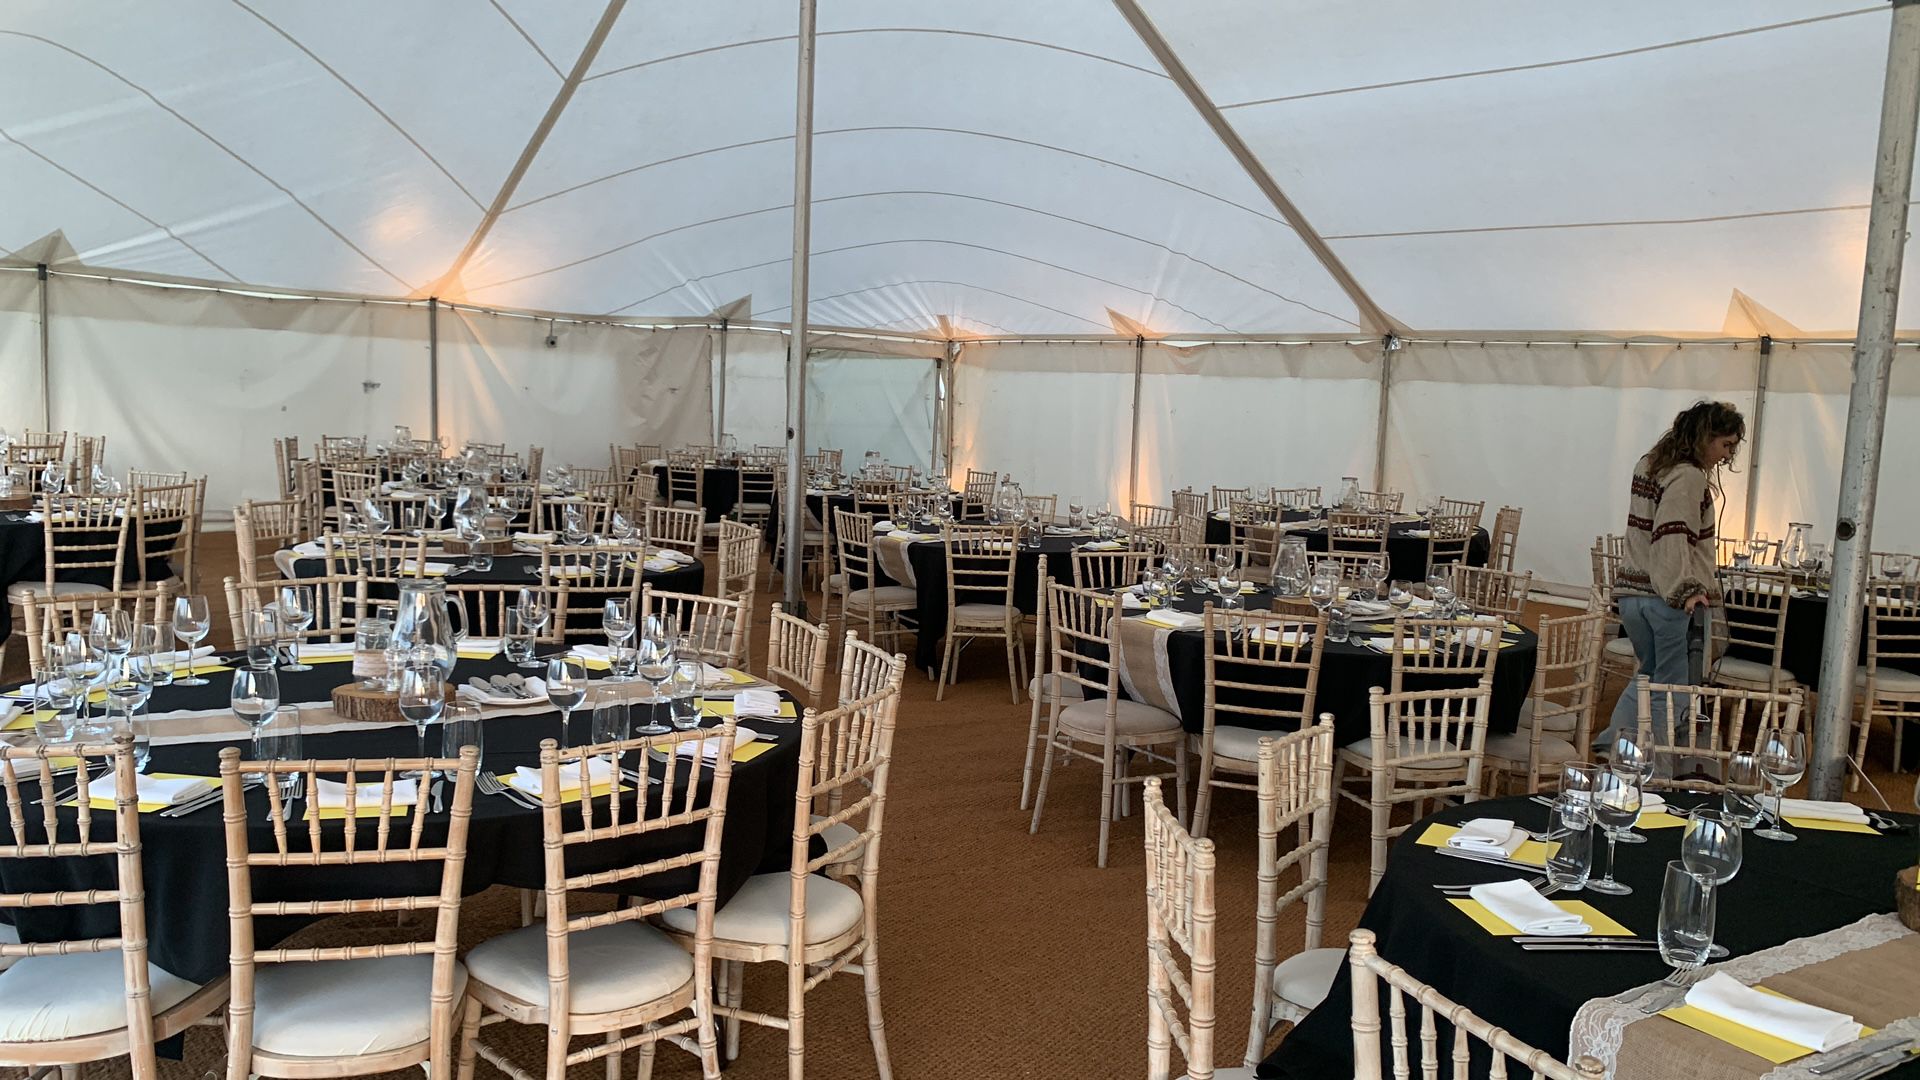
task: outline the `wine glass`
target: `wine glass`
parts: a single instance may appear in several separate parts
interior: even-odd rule
[[[120,708],[128,731],[132,737],[137,771],[144,772],[149,764],[151,746],[146,723],[136,719],[136,714],[149,701],[153,687],[153,677],[147,656],[136,653],[130,655],[109,680],[107,686],[108,698]]]
[[[1701,805],[1689,813],[1682,841],[1682,858],[1688,870],[1710,886],[1724,885],[1734,878],[1742,864],[1742,833],[1740,825],[1723,810]]]
[[[89,621],[88,638],[90,646],[115,666],[126,657],[133,643],[133,627],[130,613],[121,609],[102,609],[94,612]]]
[[[185,678],[175,678],[176,685],[195,686],[208,685],[207,680],[194,675],[192,654],[198,643],[208,635],[211,626],[207,599],[204,595],[190,594],[175,597],[172,626],[175,637],[186,644]]]
[[[87,637],[77,633],[68,633],[62,657],[63,672],[81,691],[76,707],[76,721],[85,727],[91,719],[91,692],[103,686],[111,670],[107,656],[92,646]]]
[[[1391,581],[1388,587],[1387,599],[1392,608],[1399,612],[1404,612],[1409,609],[1413,599],[1412,587],[1409,581],[1398,579]]]
[[[484,733],[481,710],[475,705],[452,704],[445,708],[442,721],[441,758],[457,758],[462,748],[470,745],[476,748],[477,755],[484,755]]]
[[[545,593],[536,588],[522,588],[519,592],[516,608],[523,632],[536,638],[545,630],[551,616],[551,608]],[[525,668],[537,668],[543,665],[539,660],[522,661],[518,666]]]
[[[1751,829],[1761,821],[1765,813],[1761,794],[1766,786],[1758,758],[1753,752],[1737,751],[1728,756],[1726,771],[1726,785],[1722,798],[1722,807],[1729,821],[1744,829]]]
[[[577,659],[565,656],[552,657],[547,664],[546,679],[548,700],[561,711],[560,746],[569,746],[568,735],[572,713],[584,700],[588,679],[584,664]]]
[[[1081,497],[1075,496],[1069,498],[1068,507],[1069,519],[1068,523],[1070,527],[1077,529],[1083,526],[1085,511],[1085,501]]]
[[[264,760],[261,731],[279,705],[280,691],[277,676],[272,667],[264,668],[243,668],[234,670],[230,693],[230,706],[235,715],[247,724],[252,734],[252,757],[256,760]],[[261,779],[261,773],[249,774],[249,779]]]
[[[309,585],[281,585],[277,592],[277,606],[280,630],[289,642],[289,661],[279,669],[285,672],[312,671],[312,666],[301,663],[299,653],[303,633],[312,626],[315,618],[313,590]]]
[[[1368,599],[1377,600],[1381,598],[1388,578],[1389,568],[1388,562],[1384,555],[1376,554],[1368,558],[1363,568],[1363,575],[1370,584],[1372,594]]]
[[[137,626],[135,650],[143,656],[157,686],[172,685],[179,657],[171,647],[173,643],[171,630],[167,623],[149,623]]]
[[[1216,585],[1224,607],[1231,612],[1239,603],[1242,583],[1240,575],[1231,552],[1222,552],[1215,555]]]
[[[672,729],[658,719],[657,712],[662,686],[672,677],[677,657],[672,637],[665,634],[663,629],[658,633],[653,632],[658,628],[650,624],[647,633],[639,639],[637,651],[637,669],[639,676],[650,684],[652,690],[647,723],[638,729],[638,733],[652,735],[669,733]]]
[[[438,665],[427,661],[413,662],[411,658],[400,674],[399,707],[402,716],[413,723],[416,729],[416,757],[426,758],[426,729],[433,721],[439,719],[445,708],[445,674]],[[431,779],[431,770],[422,770],[420,780]]]
[[[1339,579],[1337,568],[1329,572],[1330,563],[1323,563],[1316,570],[1307,585],[1306,597],[1319,611],[1323,618],[1338,596]]]
[[[1642,796],[1638,783],[1630,776],[1610,769],[1595,774],[1592,805],[1595,820],[1602,828],[1608,840],[1608,866],[1606,874],[1600,881],[1588,881],[1586,887],[1595,892],[1612,895],[1626,895],[1633,891],[1631,887],[1615,880],[1615,845],[1620,832],[1631,827],[1638,819]]]
[[[1802,778],[1806,768],[1805,740],[1803,732],[1779,728],[1767,728],[1762,731],[1756,743],[1755,755],[1770,793],[1774,796],[1773,824],[1755,831],[1754,835],[1778,841],[1795,841],[1797,836],[1782,829],[1780,810],[1785,790]]]
[[[428,494],[424,507],[427,520],[431,530],[437,533],[441,530],[441,526],[446,514],[446,503],[444,498],[439,492]]]
[[[1636,727],[1620,730],[1609,746],[1609,765],[1612,770],[1633,779],[1634,784],[1643,789],[1655,772],[1656,749],[1647,738],[1642,736]],[[1646,837],[1629,828],[1621,831],[1618,843],[1635,844],[1647,843]]]

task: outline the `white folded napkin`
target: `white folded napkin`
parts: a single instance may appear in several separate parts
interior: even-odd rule
[[[1114,540],[1089,542],[1080,546],[1080,550],[1100,551],[1119,550],[1124,546],[1121,542]]]
[[[1275,643],[1290,646],[1297,646],[1309,643],[1312,637],[1311,631],[1281,631],[1270,628],[1263,628],[1258,632],[1261,640],[1268,643]]]
[[[1181,630],[1198,628],[1203,625],[1203,619],[1200,615],[1163,608],[1151,612],[1143,617],[1144,621],[1171,629]]]
[[[1780,804],[1780,812],[1782,817],[1851,822],[1869,824],[1869,819],[1864,809],[1852,803],[1783,798]]]
[[[646,558],[642,564],[643,569],[650,572],[661,573],[674,571],[680,564],[672,559],[659,556]]]
[[[884,538],[903,543],[914,543],[926,540],[938,539],[933,535],[920,533],[906,529],[896,529]]]
[[[1455,849],[1507,858],[1513,855],[1527,838],[1526,834],[1515,827],[1513,821],[1502,819],[1474,819],[1461,825],[1456,833],[1448,839],[1447,846]]]
[[[1452,632],[1455,639],[1468,646],[1476,648],[1487,648],[1497,644],[1500,631],[1492,629],[1466,628]]]
[[[891,531],[897,527],[895,523],[889,519],[883,519],[874,523],[873,528],[876,531]]]
[[[344,808],[346,804],[347,784],[322,778],[317,781],[318,790],[316,804],[320,808]],[[413,779],[395,779],[393,786],[392,805],[399,806],[415,805],[418,798],[417,782]],[[383,783],[356,784],[356,807],[372,806],[377,807],[381,803]]]
[[[691,554],[677,549],[663,549],[656,552],[657,556],[666,558],[682,565],[692,565],[696,560]]]
[[[592,644],[578,644],[571,647],[570,653],[575,657],[584,660],[605,661],[610,660],[610,648],[604,645]]]
[[[1544,936],[1579,936],[1591,933],[1591,929],[1579,916],[1570,914],[1544,897],[1532,886],[1521,879],[1473,886],[1469,892],[1470,896],[1498,918],[1525,934]]]
[[[543,795],[543,781],[541,768],[518,766],[509,782],[511,786],[536,796]],[[588,787],[595,787],[612,782],[614,766],[605,758],[590,758],[587,763]],[[559,767],[557,775],[561,793],[577,790],[581,787],[581,773],[579,763],[570,763]]]
[[[173,654],[176,663],[186,663],[190,660],[197,660],[214,654],[216,650],[211,646],[200,646],[189,650],[175,650]]]
[[[1409,529],[1401,532],[1400,535],[1413,538],[1429,538],[1432,534],[1430,529]]]
[[[1689,989],[1685,997],[1686,1004],[1733,1022],[1819,1052],[1827,1051],[1861,1037],[1862,1027],[1849,1015],[1770,994],[1745,985],[1723,972],[1716,972]]]
[[[173,805],[205,794],[213,788],[215,782],[203,777],[163,778],[145,775],[136,775],[137,802],[144,804],[160,804]]]
[[[301,642],[300,651],[303,658],[342,656],[352,655],[355,651],[355,644],[350,641],[345,642]]]
[[[42,523],[44,520],[44,514],[38,510],[32,510],[23,516],[22,521],[30,523]]]
[[[491,651],[497,653],[501,648],[501,637],[467,636],[458,642],[458,650],[472,652],[482,652]]]
[[[456,689],[457,698],[464,703],[486,705],[522,705],[544,700],[546,696],[546,685],[543,679],[536,677],[526,679],[523,685],[532,698],[524,698],[505,691],[495,690],[482,691],[469,683],[460,684]]]
[[[24,712],[25,706],[11,702],[7,703],[0,703],[0,729]]]
[[[427,561],[423,563],[419,560],[402,560],[399,571],[404,574],[422,573],[428,576],[443,576],[453,568],[453,564],[443,562]]]
[[[704,761],[717,761],[721,740],[717,737],[708,737],[695,742],[691,741],[680,743],[676,751],[679,755],[693,757],[696,746]],[[761,738],[758,732],[744,726],[736,726],[735,748],[737,749]]]
[[[1131,591],[1123,591],[1120,595],[1121,606],[1125,610],[1143,610],[1147,607],[1145,600],[1137,594]]]
[[[702,667],[702,676],[703,684],[709,685],[716,684],[732,684],[733,680],[726,670],[703,662]]]
[[[766,717],[776,717],[780,714],[781,698],[774,690],[756,689],[742,689],[734,697],[734,716],[739,717],[757,716]]]
[[[1370,618],[1385,615],[1392,609],[1389,603],[1376,601],[1349,601],[1347,605],[1349,617]]]
[[[1642,790],[1641,797],[1641,814],[1660,813],[1668,812],[1669,808],[1665,800],[1659,793]],[[1685,813],[1681,812],[1675,816],[1686,817]]]
[[[519,531],[513,533],[511,539],[516,542],[531,544],[550,544],[554,542],[556,536],[551,532],[535,532]]]
[[[301,557],[322,557],[325,553],[325,546],[321,542],[313,541],[307,541],[293,545],[292,550],[295,555]]]

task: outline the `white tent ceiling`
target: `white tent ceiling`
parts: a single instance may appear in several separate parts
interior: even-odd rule
[[[749,295],[755,320],[787,321],[796,4],[791,0],[714,3],[431,0],[177,0],[164,4],[15,0],[0,9],[0,257],[270,288],[644,318],[702,315]],[[1860,0],[1639,0],[1598,6],[1479,0],[1450,4],[1147,0],[1141,6],[1193,80],[1360,288],[1398,325],[1419,330],[1720,333],[1736,288],[1799,328],[1848,331],[1854,323],[1889,7]],[[1195,335],[1370,332],[1355,303],[1109,0],[822,0],[819,12],[811,320],[822,325],[933,333],[943,315],[969,335],[1112,333],[1109,309],[1161,333]]]

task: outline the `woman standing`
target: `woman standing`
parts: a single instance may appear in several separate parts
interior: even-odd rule
[[[1625,552],[1613,586],[1622,627],[1633,646],[1641,674],[1660,684],[1690,684],[1698,679],[1689,662],[1689,629],[1720,596],[1716,582],[1718,469],[1732,460],[1745,434],[1745,421],[1734,405],[1702,401],[1679,413],[1668,430],[1634,466],[1625,534]],[[1637,696],[1630,685],[1617,702],[1601,744],[1637,724]],[[1670,744],[1673,734],[1664,715],[1664,699],[1655,697],[1653,721],[1655,741]]]

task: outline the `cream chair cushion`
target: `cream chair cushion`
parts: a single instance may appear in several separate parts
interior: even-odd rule
[[[963,603],[956,606],[951,612],[950,625],[983,626],[997,628],[1004,626],[1011,618],[1017,618],[1018,614],[1007,604]]]
[[[270,964],[256,966],[254,1045],[257,1050],[283,1056],[321,1058],[380,1053],[423,1043],[431,1037],[431,955],[374,958],[334,962]],[[453,982],[454,1001],[461,1000],[467,980],[467,970],[456,964]]]
[[[1257,761],[1259,740],[1263,738],[1277,738],[1287,733],[1277,731],[1245,728],[1231,725],[1216,725],[1214,735],[1214,754],[1216,758],[1224,757],[1244,761]]]
[[[1318,1006],[1327,996],[1339,971],[1346,963],[1346,950],[1334,948],[1320,948],[1303,952],[1287,958],[1277,965],[1272,976],[1272,991],[1284,1000],[1309,1011]]]
[[[829,826],[819,834],[828,852],[838,850],[844,845],[856,842],[859,838],[859,830],[843,821]],[[829,866],[837,867],[858,862],[863,856],[863,846],[854,848]],[[822,820],[825,815],[812,815],[811,819],[815,824]]]
[[[1058,673],[1049,673],[1030,680],[1029,694],[1049,704],[1056,696],[1066,701],[1079,701],[1085,698],[1085,686]]]
[[[715,914],[714,934],[717,939],[775,945],[787,943],[791,894],[791,874],[784,872],[755,875]],[[806,914],[805,941],[813,945],[838,937],[857,925],[865,915],[860,892],[848,886],[816,874],[807,876],[805,896]],[[663,914],[662,921],[676,931],[691,934],[695,929],[695,912],[682,907]]]
[[[1115,729],[1121,736],[1133,736],[1180,732],[1181,722],[1169,712],[1150,705],[1125,699],[1115,701]],[[1078,737],[1097,741],[1105,737],[1107,698],[1096,698],[1064,706],[1060,715],[1061,728]]]
[[[22,957],[0,976],[0,1042],[46,1042],[123,1029],[127,1020],[122,951],[113,948],[104,952]],[[153,1013],[163,1013],[186,999],[200,987],[149,963],[150,1001]]]
[[[1876,691],[1884,693],[1911,694],[1920,693],[1920,674],[1902,669],[1883,666],[1876,671]],[[1856,671],[1855,684],[1862,692],[1867,688],[1868,673],[1863,666]]]
[[[1773,671],[1769,665],[1737,657],[1723,656],[1713,666],[1713,677],[1762,687],[1769,684]],[[1782,686],[1789,685],[1796,681],[1792,673],[1782,669],[1780,675]]]
[[[691,500],[681,499],[674,499],[671,505],[674,509],[702,509],[700,504]]]
[[[1426,770],[1450,770],[1465,767],[1465,756],[1457,758],[1440,758],[1409,764],[1396,763],[1396,767],[1413,771]],[[1428,743],[1417,747],[1412,741],[1402,737],[1399,743],[1397,757],[1403,757],[1416,753],[1436,753],[1456,749],[1450,743]],[[1375,744],[1372,736],[1345,745],[1341,753],[1352,755],[1366,762],[1372,762],[1375,758]]]
[[[1526,730],[1510,734],[1488,735],[1485,745],[1485,752],[1488,757],[1523,764],[1529,760],[1530,748],[1530,737]],[[1581,760],[1569,741],[1543,732],[1540,743],[1540,763],[1556,765],[1570,761]]]
[[[1617,637],[1606,641],[1603,651],[1608,658],[1628,661],[1638,664],[1638,658],[1630,639],[1625,637]]]
[[[9,602],[15,604],[25,604],[36,598],[48,595],[44,580],[35,582],[17,582],[7,587],[6,595]],[[52,595],[58,597],[110,591],[107,587],[88,583],[61,581],[56,581],[53,585]]]
[[[1566,735],[1572,733],[1576,728],[1577,711],[1556,711],[1538,722],[1545,733]],[[1534,700],[1528,700],[1522,704],[1518,714],[1517,728],[1523,732],[1536,724]],[[1561,709],[1557,703],[1554,708]]]
[[[865,609],[870,607],[875,609],[906,608],[917,606],[917,593],[911,587],[900,585],[886,585],[850,591],[846,595],[845,601],[848,606]]]
[[[688,983],[694,972],[691,954],[654,927],[629,921],[569,934],[568,951],[570,1010],[577,1014],[614,1012],[663,998]],[[470,952],[466,961],[475,981],[541,1007],[548,1003],[547,928],[543,921],[489,939]],[[681,909],[691,916],[693,909]]]

